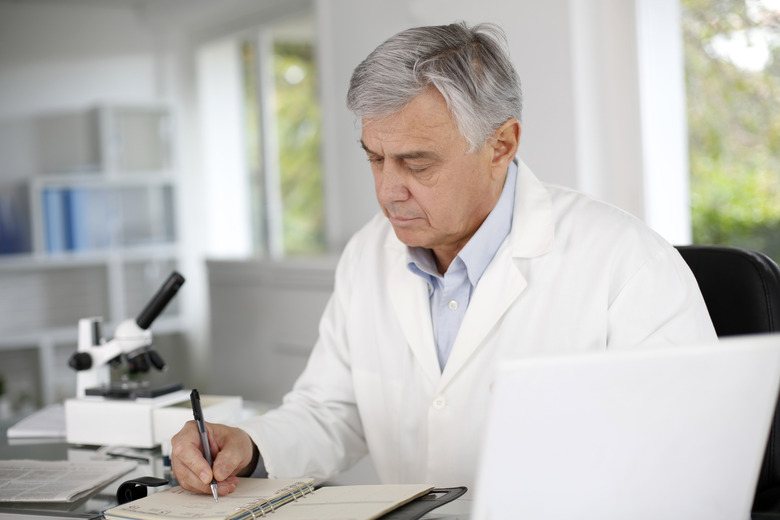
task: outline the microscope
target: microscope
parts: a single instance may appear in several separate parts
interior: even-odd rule
[[[178,382],[155,388],[131,380],[111,382],[111,368],[126,364],[131,374],[142,374],[153,368],[163,370],[165,363],[152,344],[151,324],[165,308],[186,280],[178,273],[173,272],[137,317],[123,321],[117,326],[113,339],[106,341],[101,332],[102,318],[92,317],[79,320],[77,352],[72,355],[68,364],[77,371],[77,385],[76,398],[65,400],[66,440],[74,444],[113,446],[117,445],[141,448],[153,448],[166,438],[170,438],[170,429],[181,424],[166,425],[166,415],[161,411],[171,407],[180,407],[175,417],[190,411],[180,403],[188,404],[189,395]]]
[[[114,338],[107,342],[102,334],[102,317],[90,317],[79,320],[77,352],[72,355],[69,361],[69,366],[77,371],[77,386],[76,397],[95,396],[116,399],[132,399],[146,397],[157,397],[181,389],[181,384],[175,383],[158,388],[150,388],[147,384],[131,381],[111,382],[111,368],[126,364],[131,375],[146,373],[153,367],[158,370],[164,370],[165,362],[152,345],[152,335],[149,327],[176,294],[185,281],[183,276],[174,271],[168,278],[136,318],[122,321],[116,328]]]

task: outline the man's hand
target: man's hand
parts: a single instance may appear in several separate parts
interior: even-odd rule
[[[218,492],[220,496],[232,493],[238,484],[237,475],[250,475],[257,462],[257,448],[247,433],[241,429],[219,424],[206,423],[213,464],[213,476],[218,484]],[[212,469],[203,457],[199,433],[195,421],[190,420],[172,439],[171,463],[173,473],[181,486],[189,490],[206,494],[211,494],[210,485],[212,478]]]

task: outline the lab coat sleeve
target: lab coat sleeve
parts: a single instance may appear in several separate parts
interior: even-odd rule
[[[666,246],[654,252],[641,267],[616,290],[609,304],[609,326],[608,347],[647,345],[664,345],[711,342],[717,340],[710,317],[694,276],[678,252],[671,246]]]
[[[337,268],[334,293],[327,304],[319,325],[319,336],[305,369],[294,385],[293,390],[284,397],[282,406],[263,415],[239,424],[250,436],[259,448],[269,476],[273,478],[292,478],[308,476],[318,479],[327,479],[349,468],[362,458],[367,451],[360,419],[355,400],[348,343],[345,333],[345,323],[350,297],[352,266],[359,261],[359,248],[354,239],[347,245]]]

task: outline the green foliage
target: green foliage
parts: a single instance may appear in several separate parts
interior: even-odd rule
[[[780,12],[769,9],[759,0],[682,0],[682,11],[686,66],[691,173],[691,195],[694,242],[738,246],[764,251],[776,260],[780,260],[780,101],[780,39],[774,40],[768,64],[762,70],[745,70],[716,51],[717,40],[741,34],[753,35],[750,31],[772,31],[780,35]]]
[[[313,49],[310,44],[277,42],[274,47],[274,67],[276,82],[276,101],[279,144],[284,245],[286,254],[310,254],[322,252],[325,248],[320,143],[321,117],[317,94],[316,73]]]

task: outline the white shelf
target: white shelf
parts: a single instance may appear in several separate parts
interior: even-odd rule
[[[14,383],[35,394],[38,405],[49,405],[60,396],[63,377],[69,377],[66,354],[76,348],[78,319],[97,315],[104,318],[103,332],[108,339],[119,322],[137,315],[172,271],[178,269],[180,255],[173,204],[176,199],[177,178],[172,164],[171,115],[164,106],[122,106],[101,106],[77,112],[39,117],[37,121],[40,173],[5,195],[16,198],[15,208],[22,208],[29,237],[30,252],[0,255],[0,331],[0,374],[6,377],[6,388],[13,399]],[[153,334],[172,338],[184,329],[175,298],[152,325]],[[51,248],[46,239],[52,228],[66,238],[63,247]],[[53,196],[61,197],[62,205],[46,206]],[[63,213],[52,211],[64,207]]]
[[[55,173],[38,175],[30,181],[32,187],[37,189],[50,188],[63,188],[82,187],[91,188],[111,186],[126,187],[154,187],[174,184],[175,180],[170,171],[145,171],[130,173],[107,172],[79,173]]]
[[[63,345],[72,344],[75,353],[77,339],[77,322],[72,326],[57,327],[35,332],[26,332],[15,334],[0,335],[0,351],[36,348],[42,342],[50,343],[54,345]],[[182,328],[181,318],[175,316],[160,316],[154,322],[150,328],[154,334],[166,335],[181,332]],[[103,323],[103,330],[109,340],[118,323]]]
[[[30,271],[55,268],[68,267],[97,266],[118,261],[125,263],[135,262],[145,260],[161,260],[178,258],[179,252],[177,244],[166,244],[162,245],[136,246],[110,249],[89,251],[65,252],[53,254],[49,253],[0,255],[0,274],[4,271]]]

